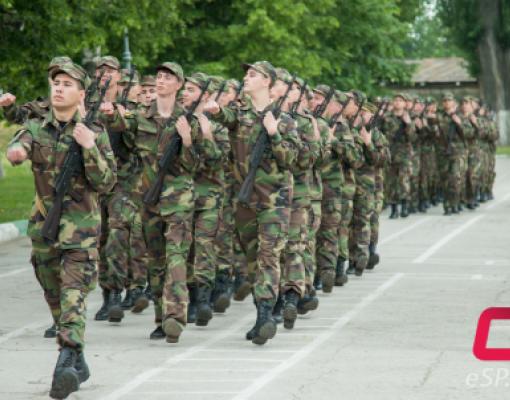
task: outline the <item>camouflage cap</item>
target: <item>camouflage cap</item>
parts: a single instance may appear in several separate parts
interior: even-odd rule
[[[448,91],[442,94],[442,99],[443,101],[448,100],[455,100],[455,98],[452,92]]]
[[[156,71],[158,71],[162,69],[165,69],[169,71],[174,75],[182,82],[184,81],[184,73],[182,68],[178,63],[172,62],[164,62],[156,67]]]
[[[121,84],[128,84],[130,80],[130,71],[126,70],[122,70],[122,76],[118,83]],[[139,75],[137,71],[135,71],[133,78],[133,84],[137,84],[141,81],[139,79]]]
[[[367,96],[362,92],[358,90],[352,90],[350,91],[352,94],[358,106],[359,105],[367,102]]]
[[[314,92],[318,93],[324,96],[326,96],[331,89],[328,85],[322,84],[320,84],[313,89],[313,93]]]
[[[87,86],[87,81],[90,81],[87,75],[85,70],[80,66],[74,63],[65,63],[52,70],[51,75],[51,79],[53,79],[59,74],[63,73],[78,81],[81,85],[84,90]]]
[[[156,86],[156,81],[154,76],[150,75],[146,75],[145,77],[144,75],[141,81],[141,86]]]
[[[436,104],[437,102],[435,98],[431,97],[428,97],[425,99],[426,103],[431,104]]]
[[[470,96],[463,96],[461,99],[462,104],[464,102],[469,103],[474,99]]]
[[[409,96],[405,93],[403,92],[398,92],[393,95],[393,99],[400,98],[404,100],[404,101],[408,101],[409,100]]]
[[[301,88],[305,85],[306,85],[306,81],[305,80],[301,78],[296,75],[294,78],[294,82]]]
[[[348,96],[343,92],[339,90],[335,90],[334,93],[333,97],[332,99],[342,104],[345,104],[348,99]]]
[[[99,68],[103,66],[107,66],[113,68],[119,71],[121,67],[119,62],[117,58],[113,56],[102,56],[104,57],[100,57],[98,61],[97,60],[96,68]]]
[[[277,79],[287,84],[288,85],[293,83],[293,78],[292,76],[286,69],[282,68],[275,68]]]
[[[202,90],[204,89],[208,81],[210,82],[207,91],[208,93],[212,93],[218,90],[218,86],[216,82],[214,80],[204,73],[200,72],[196,73],[195,73],[190,76],[185,78],[186,82],[188,82],[192,83],[196,85]]]
[[[368,102],[367,102],[363,105],[362,110],[364,111],[372,113],[376,113],[378,109],[378,108],[375,104]]]
[[[50,62],[48,67],[48,71],[49,71],[54,68],[64,64],[67,63],[71,63],[73,62],[71,58],[66,56],[57,56],[59,57],[54,57]]]
[[[267,61],[258,61],[252,64],[244,63],[243,62],[242,66],[245,71],[249,70],[250,68],[253,69],[258,72],[271,79],[271,86],[276,81],[277,77],[277,75],[275,69],[272,64]]]
[[[235,79],[228,79],[227,82],[225,89],[226,92],[230,87],[231,87],[235,89],[235,90],[239,90],[238,89],[240,85],[240,82]]]

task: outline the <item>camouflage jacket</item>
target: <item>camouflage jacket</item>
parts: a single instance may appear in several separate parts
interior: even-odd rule
[[[219,124],[211,121],[213,132],[214,142],[203,138],[201,131],[195,144],[195,148],[200,161],[199,166],[195,173],[194,180],[196,196],[195,203],[195,210],[222,208],[225,192],[225,166],[228,162],[228,158],[230,153],[230,144],[228,136],[228,130]]]
[[[313,201],[321,201],[323,196],[322,169],[328,163],[331,156],[331,144],[329,140],[329,130],[327,122],[320,117],[317,121],[321,139],[318,156],[312,168],[312,178],[310,186],[310,196]]]
[[[9,106],[4,108],[4,115],[5,119],[11,123],[22,125],[23,124],[30,119],[35,119],[41,121],[45,119],[50,110],[50,102],[48,98],[39,97],[39,98],[24,104],[20,106],[13,104]]]
[[[439,135],[438,142],[442,153],[448,156],[457,156],[463,153],[466,149],[466,140],[471,140],[474,136],[475,130],[468,118],[457,113],[461,121],[460,125],[457,125],[446,112],[440,112],[438,115],[437,126],[438,124]]]
[[[311,203],[311,199],[312,171],[313,166],[319,156],[320,149],[319,144],[314,138],[314,132],[311,120],[313,118],[310,114],[298,112],[291,117],[296,121],[297,127],[297,131],[301,144],[296,163],[293,169],[294,186],[292,204],[293,208],[308,207]]]
[[[376,171],[383,168],[387,160],[388,162],[388,143],[383,134],[378,129],[372,129],[372,141],[368,146],[363,142],[361,144],[365,160],[364,164],[355,170],[355,180],[357,185],[360,185],[372,191],[375,191],[375,185]]]
[[[168,121],[159,114],[157,108],[157,103],[153,102],[151,108],[146,112],[135,111],[127,113],[122,118],[118,112],[110,120],[109,129],[118,132],[122,132],[122,138],[128,148],[132,148],[141,166],[132,189],[133,196],[136,201],[141,201],[144,195],[155,181],[159,170],[159,161],[163,155],[167,146],[174,135],[178,135],[175,124],[178,117],[185,114],[185,110],[176,104],[173,114]],[[197,121],[193,119],[191,123],[191,135],[193,144],[189,147],[182,146],[179,155],[171,165],[170,171],[166,173],[159,203],[155,206],[147,206],[150,210],[166,215],[173,213],[176,209],[188,210],[194,207],[194,191],[193,176],[198,166],[198,157],[194,145],[197,140],[199,129]]]
[[[90,149],[82,149],[84,165],[82,170],[72,179],[70,192],[65,196],[56,247],[63,249],[87,248],[96,248],[100,225],[100,213],[98,203],[98,195],[109,191],[114,185],[116,181],[116,165],[106,132],[101,125],[96,124],[91,128],[97,134],[96,141],[96,146]],[[30,216],[28,232],[32,240],[41,242],[45,240],[40,233],[45,219],[45,215],[51,208],[54,202],[55,190],[55,181],[60,173],[70,145],[74,140],[72,134],[76,123],[82,121],[79,112],[75,114],[72,120],[62,128],[50,110],[46,117],[43,121],[32,120],[28,121],[11,142],[9,146],[23,146],[27,152],[32,165],[35,183],[36,197]]]
[[[254,188],[249,206],[253,208],[267,208],[290,207],[292,198],[293,180],[291,170],[296,162],[301,144],[297,133],[295,121],[283,112],[279,118],[278,131],[275,135],[269,138],[269,146],[266,147],[262,162],[256,172]],[[239,106],[222,108],[220,113],[215,116],[218,121],[229,129],[234,164],[233,171],[236,181],[241,185],[247,175],[249,170],[249,164],[254,145],[263,129],[262,119],[265,113],[274,109],[274,103],[269,105],[266,109],[258,113],[249,101]]]
[[[392,113],[387,113],[383,119],[381,130],[388,140],[392,157],[392,163],[400,163],[405,161],[411,159],[413,152],[413,148],[412,143],[415,137],[414,123],[406,124],[401,117],[398,117]]]

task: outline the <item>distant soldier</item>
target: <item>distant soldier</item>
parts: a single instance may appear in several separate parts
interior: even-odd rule
[[[50,396],[56,399],[62,399],[78,389],[80,384],[89,378],[89,372],[84,356],[84,342],[86,299],[89,292],[95,288],[97,280],[98,239],[100,220],[98,194],[109,191],[115,182],[115,162],[106,133],[100,125],[85,126],[78,108],[85,95],[86,72],[80,67],[69,62],[51,71],[51,108],[43,121],[29,120],[8,146],[7,158],[11,163],[18,164],[28,159],[32,162],[32,169],[35,179],[36,195],[29,222],[28,233],[32,241],[32,263],[37,277],[58,328],[58,340],[60,353],[54,372]],[[60,219],[58,237],[54,243],[43,237],[42,230],[45,220],[55,201],[55,183],[62,175],[69,149],[74,140],[81,148],[82,164],[71,182],[71,189],[64,197],[65,204]]]
[[[156,98],[157,94],[156,89],[156,81],[154,77],[150,75],[142,77],[141,85],[141,89],[138,98],[139,107],[142,107],[147,109]]]

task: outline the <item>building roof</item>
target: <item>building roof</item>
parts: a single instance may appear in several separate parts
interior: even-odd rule
[[[411,81],[417,84],[436,83],[477,82],[477,79],[471,75],[467,68],[467,61],[459,57],[450,57],[448,58],[429,58],[418,60],[407,60],[407,63],[416,65],[416,69],[412,76]]]

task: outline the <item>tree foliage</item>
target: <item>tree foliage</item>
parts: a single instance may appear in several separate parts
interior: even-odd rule
[[[80,63],[84,49],[101,49],[102,54],[114,54],[120,58],[122,53],[122,35],[125,27],[129,28],[131,49],[136,66],[147,72],[161,60],[174,60],[183,64],[186,73],[200,70],[205,72],[237,77],[241,76],[240,63],[265,59],[276,65],[285,67],[314,83],[322,82],[334,84],[343,89],[357,87],[373,93],[381,82],[406,80],[410,72],[400,63],[405,54],[401,46],[410,28],[410,23],[420,11],[421,0],[365,0],[347,1],[325,0],[172,0],[90,0],[86,2],[75,0],[0,0],[0,52],[3,56],[0,87],[14,91],[20,98],[29,99],[46,91],[45,71],[50,58],[59,55],[68,55]]]

